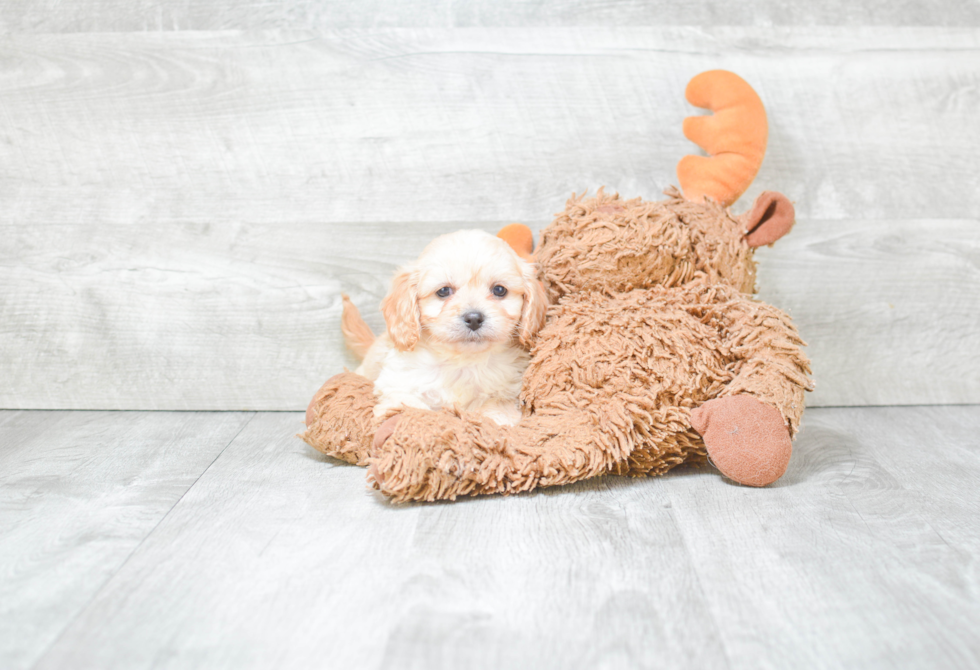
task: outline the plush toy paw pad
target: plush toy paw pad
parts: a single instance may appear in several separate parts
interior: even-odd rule
[[[792,444],[788,430],[779,411],[749,395],[740,395],[711,400],[692,412],[691,418],[692,426],[703,438],[711,461],[725,476],[739,483],[751,486],[764,486],[778,480],[786,470],[792,451]]]

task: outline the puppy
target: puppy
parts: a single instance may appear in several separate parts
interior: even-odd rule
[[[376,339],[346,295],[341,327],[349,347],[364,360],[356,372],[374,381],[378,401],[374,414],[379,417],[401,408],[435,409],[449,407],[480,412],[500,424],[515,424],[521,416],[517,403],[521,380],[529,359],[527,350],[534,335],[544,324],[547,299],[534,265],[522,259],[502,240],[484,231],[466,230],[442,236],[431,242],[416,261],[398,271],[381,306],[388,331]]]

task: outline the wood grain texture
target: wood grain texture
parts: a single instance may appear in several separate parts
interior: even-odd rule
[[[669,512],[657,503],[637,516],[638,527],[632,529],[625,511],[596,500],[595,494],[608,488],[600,482],[579,488],[581,499],[515,498],[493,512],[480,500],[462,505],[393,508],[365,489],[364,470],[327,461],[293,437],[302,416],[259,414],[143,546],[127,568],[38,664],[37,668],[196,667],[510,667],[523,660],[530,667],[555,667],[553,658],[569,658],[569,633],[580,626],[608,627],[612,642],[631,636],[609,619],[642,612],[648,620],[633,624],[634,633],[649,631],[670,643],[658,652],[718,665],[723,652],[709,631],[656,625],[686,612],[695,619],[708,616]],[[630,588],[642,584],[653,561],[673,573],[656,599],[630,593]],[[641,559],[620,567],[616,559],[634,543]],[[591,643],[579,639],[575,652],[591,652]],[[657,638],[640,641],[649,656]],[[618,645],[590,653],[624,653]]]
[[[303,409],[326,378],[358,363],[344,348],[339,327],[342,291],[349,294],[363,307],[365,317],[378,333],[385,327],[378,308],[397,264],[417,256],[431,236],[456,229],[456,224],[431,224],[427,226],[352,224],[321,226],[299,224],[290,226],[185,224],[181,225],[7,227],[0,257],[0,271],[7,294],[0,306],[0,350],[16,354],[4,358],[0,406],[46,408],[153,409]]]
[[[761,189],[780,189],[796,201],[800,226],[763,257],[761,296],[792,313],[812,347],[818,382],[814,405],[980,402],[980,367],[977,363],[977,212],[980,207],[980,126],[974,121],[980,87],[980,32],[972,29],[504,29],[491,29],[12,36],[0,45],[0,282],[1,408],[301,409],[324,378],[355,362],[342,350],[337,327],[340,290],[350,292],[378,331],[377,303],[396,264],[411,259],[433,235],[461,227],[495,228],[514,219],[542,227],[572,192],[605,184],[626,194],[655,198],[673,180],[674,161],[694,148],[680,136],[680,119],[690,111],[681,95],[688,76],[708,67],[733,67],[755,84],[771,110],[770,155],[738,211]]]
[[[531,494],[395,507],[364,487],[364,470],[326,459],[291,436],[300,427],[301,414],[257,414],[39,660],[36,668],[295,668],[326,666],[337,668],[659,667],[664,668],[970,668],[980,662],[980,577],[974,557],[980,548],[975,482],[980,475],[980,406],[818,409],[809,413],[788,472],[776,487],[758,490],[728,484],[710,467],[645,480],[610,477]],[[0,442],[8,434],[0,412]]]
[[[357,362],[345,349],[340,333],[341,292],[350,294],[377,333],[385,327],[377,308],[397,265],[415,258],[429,238],[462,227],[480,226],[492,232],[500,223],[350,224],[273,226],[249,224],[210,226],[202,224],[0,227],[0,276],[8,294],[0,304],[0,350],[11,353],[2,362],[1,408],[165,409],[303,409],[325,379]],[[759,251],[761,298],[791,313],[808,343],[818,389],[806,399],[811,406],[980,402],[980,272],[980,224],[976,221],[858,221],[804,221],[772,248]]]
[[[813,410],[808,416],[787,475],[770,491],[718,486],[707,477],[695,478],[682,503],[674,496],[679,525],[690,530],[686,542],[705,588],[712,593],[732,665],[752,667],[756,658],[766,658],[763,667],[820,667],[971,668],[980,663],[980,575],[974,558],[980,543],[975,483],[980,473],[980,406],[929,408],[857,408]]]
[[[138,546],[245,425],[250,415],[234,414],[67,413],[63,412],[0,412],[0,667],[13,670],[31,666],[124,563]]]
[[[299,29],[322,30],[344,28],[413,27],[562,26],[652,26],[677,25],[770,26],[850,25],[909,26],[980,26],[980,6],[966,0],[935,2],[847,2],[840,0],[808,4],[793,3],[786,0],[754,0],[738,3],[717,0],[695,3],[671,3],[659,0],[501,0],[493,3],[480,0],[441,0],[423,3],[417,0],[361,0],[355,3],[344,0],[289,0],[273,3],[256,0],[185,0],[181,2],[161,3],[148,0],[76,0],[70,3],[47,0],[29,3],[7,2],[0,6],[0,32],[25,33],[255,29]]]
[[[809,345],[807,353],[812,360],[816,390],[806,398],[811,406],[839,406],[980,403],[980,220],[802,221],[772,247],[758,251],[760,298],[789,312]]]
[[[772,29],[738,28],[525,29],[492,29],[140,34],[11,36],[0,45],[0,169],[5,221],[27,226],[61,223],[321,223],[347,221],[547,221],[571,193],[604,186],[631,195],[656,196],[675,181],[674,167],[683,155],[698,150],[681,135],[681,119],[695,111],[683,99],[684,85],[696,72],[719,67],[736,70],[757,88],[771,115],[769,154],[744,203],[763,190],[779,190],[796,202],[801,219],[972,218],[980,208],[980,128],[974,113],[980,103],[980,29]]]

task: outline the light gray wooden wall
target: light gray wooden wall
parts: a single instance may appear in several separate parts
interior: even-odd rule
[[[465,226],[493,230],[512,220],[542,228],[571,192],[605,186],[629,196],[655,197],[674,180],[675,161],[696,149],[679,132],[683,117],[694,112],[682,98],[685,84],[697,71],[720,67],[738,71],[756,87],[771,113],[770,155],[738,212],[761,190],[780,190],[796,202],[799,223],[790,237],[759,253],[761,296],[792,313],[809,345],[817,382],[811,405],[980,403],[980,5],[966,2],[948,13],[899,2],[880,8],[835,2],[807,9],[783,2],[678,6],[632,2],[514,3],[308,3],[156,3],[89,0],[73,3],[0,3],[0,215],[0,408],[302,409],[322,381],[353,361],[343,350],[338,327],[341,291],[348,292],[380,329],[376,308],[392,272],[435,235]]]
[[[11,33],[225,30],[282,28],[320,30],[343,28],[447,27],[658,26],[980,26],[980,6],[973,0],[903,0],[895,3],[878,0],[825,0],[809,3],[790,0],[708,0],[682,3],[660,0],[281,0],[272,3],[267,0],[138,0],[35,0],[31,3],[6,0],[0,8],[0,30]]]

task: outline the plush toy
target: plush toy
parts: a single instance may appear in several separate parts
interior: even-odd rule
[[[757,487],[772,483],[785,472],[811,381],[799,334],[785,313],[752,297],[755,281],[754,248],[774,242],[792,227],[795,211],[784,195],[768,192],[759,196],[748,213],[735,217],[727,209],[751,183],[764,155],[767,133],[764,106],[749,85],[731,72],[713,71],[696,76],[687,87],[688,100],[715,113],[685,120],[684,135],[704,148],[712,157],[685,157],[677,168],[683,193],[668,188],[666,201],[623,200],[600,189],[594,197],[573,196],[543,233],[535,258],[551,302],[546,324],[533,345],[520,399],[524,418],[515,426],[501,426],[473,412],[406,410],[382,422],[374,420],[372,382],[349,372],[334,376],[318,391],[307,410],[304,440],[323,453],[369,467],[368,481],[395,501],[453,499],[459,495],[515,492],[568,483],[603,474],[656,475],[679,465],[709,459],[727,478]],[[524,226],[509,226],[500,233],[519,253],[531,255],[532,236]]]

